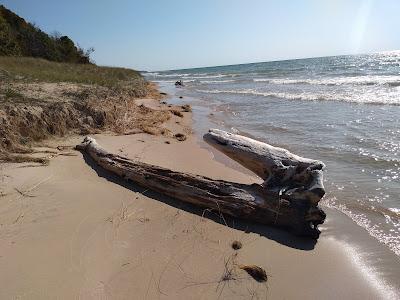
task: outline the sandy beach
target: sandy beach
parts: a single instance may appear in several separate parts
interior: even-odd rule
[[[399,1],[182,1],[56,1],[2,0],[0,4],[0,300],[51,299],[149,299],[231,299],[316,300],[325,299],[400,300],[400,76]]]
[[[327,208],[328,218],[322,229],[322,234],[317,243],[293,236],[283,231],[220,216],[125,182],[102,170],[79,152],[74,151],[74,156],[60,156],[53,158],[48,166],[29,166],[29,164],[1,164],[2,195],[0,199],[0,265],[1,299],[344,299],[395,299],[398,295],[400,263],[383,268],[385,279],[363,260],[362,251],[356,251],[335,237],[343,225],[361,237],[368,235],[339,213]],[[192,133],[186,141],[180,142],[172,138],[141,134],[118,136],[102,133],[94,136],[105,149],[129,158],[181,171],[243,183],[260,182],[258,178],[247,173],[233,164],[214,159],[214,154],[202,146],[202,142]],[[172,132],[185,131],[192,127],[192,113],[186,112],[183,117],[173,116],[166,125]],[[268,275],[267,283],[258,283],[241,269],[242,265],[256,265],[265,269]],[[77,145],[83,136],[72,136],[65,140],[58,139],[49,141],[48,145]],[[163,106],[156,100],[142,99],[141,104],[154,108]],[[242,248],[234,251],[231,246],[233,241],[241,241]]]

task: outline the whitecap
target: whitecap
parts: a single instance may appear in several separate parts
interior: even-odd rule
[[[256,82],[266,82],[266,83],[283,85],[288,84],[300,84],[323,85],[333,86],[336,85],[386,85],[391,87],[395,87],[400,86],[400,76],[392,75],[394,76],[381,75],[383,76],[363,76],[335,77],[320,79],[299,79],[283,78],[254,78],[253,81]]]
[[[310,92],[294,92],[290,93],[284,92],[267,92],[259,91],[251,89],[235,90],[203,90],[199,89],[195,91],[202,93],[217,94],[238,94],[260,96],[267,97],[271,97],[290,100],[327,101],[336,101],[351,102],[369,104],[379,104],[400,105],[400,94],[397,93],[378,95],[374,92],[361,94],[350,94],[346,93],[340,94],[336,91],[331,93],[327,92],[314,93]]]
[[[215,84],[226,83],[233,82],[236,80],[201,80],[200,83],[209,84]]]

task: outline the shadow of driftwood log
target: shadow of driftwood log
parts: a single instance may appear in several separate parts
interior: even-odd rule
[[[143,187],[129,180],[125,180],[99,166],[93,159],[91,156],[84,152],[82,152],[84,160],[97,174],[97,175],[134,192],[141,193],[146,192],[145,196],[155,200],[196,215],[201,216],[220,224],[245,232],[252,232],[289,247],[301,250],[311,250],[315,247],[317,240],[306,237],[297,236],[281,229],[230,217],[215,210],[201,208],[189,203],[186,203],[153,191]]]

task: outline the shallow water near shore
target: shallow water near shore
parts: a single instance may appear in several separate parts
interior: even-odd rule
[[[370,234],[363,226],[359,226],[347,213],[342,211],[339,207],[333,206],[330,198],[325,198],[321,204],[328,215],[325,224],[319,226],[322,231],[320,240],[327,241],[337,248],[337,252],[344,254],[354,266],[379,293],[382,299],[396,299],[400,292],[400,271],[399,267],[400,259],[386,244],[382,243]],[[213,155],[215,159],[227,165],[244,173],[251,174],[251,172],[225,156],[207,144],[202,140],[202,136],[209,128],[216,127],[231,131],[233,129],[227,125],[226,121],[229,114],[225,111],[219,111],[215,107],[210,105],[202,99],[194,97],[183,89],[176,89],[172,83],[168,82],[166,83],[160,83],[160,89],[169,94],[168,103],[179,105],[191,103],[193,111],[193,128],[198,142],[201,147],[209,150]],[[250,136],[253,136],[247,132],[240,132]]]
[[[337,240],[350,252],[358,254],[358,262],[365,267],[365,274],[376,274],[377,278],[387,278],[398,287],[400,283],[396,267],[400,259],[400,120],[400,52],[382,55],[352,56],[244,65],[164,72],[147,74],[148,79],[158,82],[163,90],[172,95],[171,101],[177,104],[181,101],[194,105],[194,127],[200,137],[211,126],[251,136],[277,146],[284,147],[297,154],[319,160],[326,162],[325,182],[327,193],[321,204],[329,211],[327,224],[322,226],[323,236]],[[271,95],[274,91],[285,88],[295,94],[295,90],[302,91],[306,89],[336,95],[337,99],[305,99],[293,97],[278,97]],[[263,94],[242,92],[244,84],[251,90],[264,90]],[[175,88],[173,82],[181,78],[186,85],[182,88]],[[373,101],[359,101],[368,97],[374,95]],[[304,70],[298,71],[298,65],[303,65]],[[279,74],[279,63],[284,70]],[[336,65],[341,64],[341,73]],[[260,80],[261,72],[264,79]],[[346,93],[346,98],[341,97]]]
[[[177,89],[177,94],[194,99],[203,117],[209,109],[208,115],[218,127],[234,132],[241,132],[274,145],[286,148],[293,152],[303,156],[324,161],[327,165],[325,179],[327,192],[323,204],[341,211],[400,257],[400,59],[400,52],[388,52],[379,54],[317,58],[195,69],[191,69],[153,73],[147,73],[145,77],[171,87],[176,80],[183,80],[185,84],[184,88]]]

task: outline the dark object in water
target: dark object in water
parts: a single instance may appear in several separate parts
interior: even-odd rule
[[[181,86],[185,86],[184,85],[182,80],[179,80],[175,82],[175,86],[177,87]]]
[[[233,246],[231,247],[235,250],[238,250],[242,248],[242,243],[239,241],[233,241],[231,246]]]
[[[262,268],[255,265],[244,265],[240,266],[240,268],[245,271],[254,279],[258,282],[266,282],[268,279],[268,277],[265,270]]]
[[[160,95],[166,95],[168,94],[164,92],[160,92]]]

